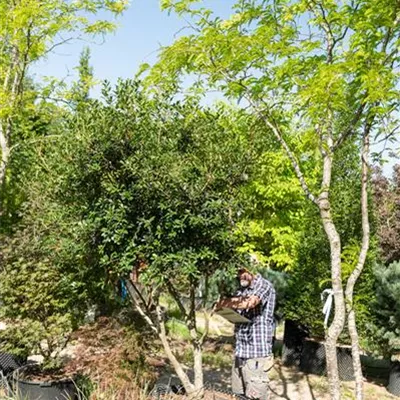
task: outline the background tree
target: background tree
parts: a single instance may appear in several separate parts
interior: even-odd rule
[[[271,268],[287,271],[295,269],[298,263],[298,251],[304,236],[306,228],[306,221],[305,210],[308,206],[298,181],[292,170],[290,163],[280,148],[276,144],[266,142],[270,139],[267,135],[261,155],[255,162],[254,173],[248,185],[244,188],[243,195],[246,199],[245,203],[248,207],[239,222],[239,233],[243,242],[243,250],[253,253],[259,261],[265,263]],[[310,157],[309,170],[315,168],[314,160]],[[294,146],[302,146],[299,140]],[[257,129],[263,129],[260,125]]]
[[[1,46],[0,61],[0,146],[1,153],[0,174],[0,184],[1,189],[6,179],[6,170],[13,147],[18,141],[17,133],[13,128],[15,121],[23,103],[25,92],[24,88],[25,80],[31,65],[45,56],[55,48],[72,40],[87,35],[103,34],[111,31],[115,28],[115,24],[106,20],[95,20],[89,14],[97,14],[101,12],[108,12],[113,15],[117,15],[123,12],[127,6],[127,0],[73,1],[40,1],[32,0],[24,1],[18,0],[14,1],[0,0],[0,18],[3,22],[0,29]]]
[[[400,247],[399,249],[400,238],[400,166],[396,165],[393,169],[393,174],[392,179],[385,177],[379,168],[375,169],[372,182],[373,184],[374,206],[377,222],[377,233],[379,241],[380,251],[380,256],[386,265],[396,261],[400,260]]]
[[[1,206],[0,217],[0,243],[3,237],[11,232],[21,218],[21,214],[24,202],[27,198],[27,183],[31,180],[33,172],[36,171],[37,158],[36,149],[39,142],[48,140],[52,140],[62,132],[62,126],[64,122],[64,115],[67,110],[53,103],[40,98],[39,89],[36,91],[36,85],[31,83],[30,95],[26,98],[13,122],[13,130],[15,135],[18,136],[18,142],[13,145],[12,151],[13,157],[9,160],[8,167],[7,179],[2,186],[3,190],[0,191],[0,202]]]
[[[399,310],[400,292],[400,264],[396,261],[387,266],[382,264],[378,264],[375,269],[376,283],[376,295],[374,305],[374,318],[371,322],[370,327],[372,345],[375,351],[395,361],[400,361],[400,314]]]
[[[252,179],[243,191],[247,199],[245,204],[249,206],[239,223],[241,239],[245,242],[243,248],[254,253],[272,269],[285,271],[286,285],[282,316],[306,325],[312,336],[324,337],[324,317],[322,313],[321,291],[330,287],[330,275],[328,266],[330,261],[329,243],[321,225],[318,211],[304,196],[299,183],[287,159],[279,147],[264,140],[263,144],[266,149],[256,162]],[[357,261],[362,233],[361,221],[359,217],[360,203],[360,168],[357,144],[348,143],[338,153],[334,163],[335,174],[332,181],[333,213],[342,241],[343,250],[342,254],[343,274],[346,279]],[[374,275],[372,267],[376,257],[376,244],[373,243],[365,271],[355,293],[355,306],[359,315],[357,323],[364,345],[367,340],[368,332],[367,327],[370,320],[374,293]],[[319,180],[318,162],[310,155],[308,164],[304,166],[310,179]],[[306,153],[308,142],[302,143],[300,137],[292,140],[291,147]],[[342,335],[341,341],[348,342],[348,335]]]
[[[345,325],[346,313],[351,340],[356,381],[356,399],[363,399],[363,383],[353,297],[355,284],[363,269],[369,245],[368,199],[367,195],[369,140],[372,131],[390,136],[398,105],[397,83],[399,15],[398,3],[389,1],[356,1],[349,3],[299,0],[289,4],[285,1],[237,1],[233,7],[233,14],[225,20],[214,16],[211,10],[193,6],[193,0],[179,1],[163,0],[163,7],[190,16],[194,34],[180,38],[171,46],[163,49],[159,62],[152,70],[150,81],[173,88],[186,72],[199,76],[196,88],[204,86],[216,88],[231,98],[244,100],[264,124],[266,134],[272,135],[285,152],[306,196],[317,208],[330,245],[331,279],[335,302],[334,318],[326,333],[327,369],[332,399],[340,399],[340,385],[337,367],[336,342]],[[337,150],[350,138],[358,142],[362,161],[361,214],[363,237],[357,264],[345,282],[342,275],[341,238],[332,214],[331,182],[334,172],[333,165]],[[290,137],[307,136],[321,172],[319,183],[314,185],[303,166],[309,156],[290,147]]]
[[[50,238],[32,228],[38,224],[33,224],[19,231],[13,238],[9,240],[3,252],[3,268],[0,274],[0,296],[2,300],[0,315],[7,325],[6,329],[0,333],[0,346],[3,350],[25,358],[32,354],[39,354],[43,356],[43,370],[59,369],[62,365],[59,355],[69,341],[70,335],[83,319],[85,311],[85,291],[81,291],[75,280],[71,280],[68,275],[64,273],[54,258],[48,253],[53,246],[48,242]],[[25,224],[30,220],[26,219]]]
[[[398,313],[399,285],[399,262],[400,257],[399,244],[399,196],[400,172],[399,165],[394,165],[391,179],[384,176],[381,168],[376,167],[373,174],[372,183],[377,236],[379,247],[379,258],[374,269],[375,277],[374,286],[375,292],[371,318],[369,325],[369,345],[374,351],[387,357],[399,361],[400,346],[399,337],[400,321]]]
[[[90,64],[90,47],[85,47],[81,53],[79,62],[79,66],[76,68],[79,74],[78,80],[72,87],[70,96],[72,99],[73,106],[76,108],[83,107],[86,102],[88,102],[90,94],[90,90],[94,84],[94,79],[93,68]]]

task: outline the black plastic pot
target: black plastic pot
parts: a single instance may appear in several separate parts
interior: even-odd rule
[[[27,366],[18,370],[13,373],[13,381],[14,391],[18,397],[18,398],[30,400],[78,400],[78,390],[74,382],[70,379],[46,382],[40,382],[28,381],[23,378],[23,373],[26,368],[30,368],[32,366]]]
[[[326,374],[326,361],[325,348],[323,343],[315,341],[306,340],[304,341],[301,355],[300,360],[300,369],[302,372],[314,374],[318,375],[322,375]]]
[[[365,355],[361,355],[361,362],[364,375],[368,377],[375,378],[383,379],[388,381],[390,373],[391,366],[391,362],[388,360],[375,358],[371,356]]]
[[[307,329],[296,322],[290,320],[285,320],[284,333],[283,345],[282,350],[282,361],[285,366],[299,366],[303,345],[305,339],[308,335]]]
[[[326,375],[326,356],[324,343],[311,340],[304,340],[303,347],[300,359],[300,370],[306,373],[310,373],[318,375]],[[354,380],[354,373],[352,361],[351,348],[347,347],[338,347],[337,350],[339,377],[341,381],[350,381]]]
[[[18,358],[8,353],[0,352],[0,371],[2,371],[3,375],[7,375],[11,373],[16,369],[20,367],[24,364],[24,360]]]
[[[393,362],[392,365],[390,372],[389,381],[389,385],[388,383],[387,389],[390,393],[396,396],[400,397],[400,362]]]
[[[352,353],[350,347],[338,347],[337,350],[338,363],[339,377],[341,381],[351,381],[355,380],[353,364]]]

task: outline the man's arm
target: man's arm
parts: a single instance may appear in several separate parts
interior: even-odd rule
[[[246,297],[242,296],[238,297],[234,297],[220,300],[217,305],[216,308],[218,309],[222,308],[243,309],[250,309],[254,308],[260,304],[262,300],[257,296],[253,295]]]

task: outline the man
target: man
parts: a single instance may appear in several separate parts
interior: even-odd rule
[[[269,385],[268,372],[273,366],[272,344],[274,331],[275,290],[270,282],[259,274],[255,275],[246,269],[240,269],[238,273],[240,288],[235,297],[222,300],[217,304],[217,308],[227,307],[237,310],[240,314],[249,319],[251,323],[244,323],[236,324],[235,329],[236,342],[235,357],[232,373],[232,389],[235,394],[242,395],[252,399],[269,400]]]

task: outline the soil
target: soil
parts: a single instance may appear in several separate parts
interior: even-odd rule
[[[302,373],[296,369],[283,366],[280,359],[276,358],[275,364],[269,375],[270,380],[271,400],[329,400],[328,389],[328,383],[326,377]],[[204,375],[204,382],[213,386],[215,390],[206,389],[204,400],[237,400],[233,396],[220,392],[220,390],[230,390],[231,368],[229,364],[219,367],[205,366]],[[230,325],[225,326],[224,321],[215,320],[211,325],[215,332],[227,332],[227,336],[217,334],[216,340],[207,342],[204,350],[214,353],[222,350],[228,354],[233,353],[232,336],[228,336]],[[161,373],[157,382],[164,385],[179,385],[180,381],[174,374],[163,354],[146,358],[149,364],[160,369]],[[388,393],[385,387],[387,380],[372,379],[365,382],[365,400],[393,400],[397,398]],[[43,382],[52,380],[65,379],[67,375],[61,370],[46,372],[32,372],[24,375],[24,379]],[[353,399],[354,382],[344,382],[342,386],[342,398],[346,400]],[[182,340],[173,340],[172,346],[176,352],[183,354],[186,346]],[[78,353],[82,351],[79,346],[72,345],[67,348],[69,358],[73,358]],[[162,396],[162,399],[185,400],[185,396],[174,395]],[[192,377],[191,371],[187,370],[188,374]],[[2,398],[0,387],[0,399]]]
[[[282,365],[281,360],[276,360],[273,368],[269,374],[270,382],[271,400],[330,400],[327,378],[322,376],[310,375],[305,374],[293,368],[288,368]],[[238,400],[233,396],[220,392],[220,390],[230,390],[230,369],[225,368],[220,370],[212,369],[206,369],[204,377],[206,382],[213,385],[216,390],[207,390],[205,394],[205,400]],[[397,398],[389,394],[385,388],[386,380],[376,380],[372,382],[364,382],[364,388],[365,400],[394,400]],[[353,395],[354,389],[354,382],[342,382],[342,399],[347,400],[354,399]],[[162,376],[158,382],[166,385],[173,384],[179,384],[179,381],[170,370],[169,374]],[[184,400],[189,400],[186,396],[173,395],[162,397],[163,399]]]

